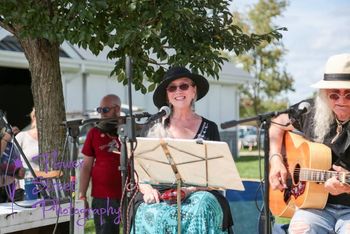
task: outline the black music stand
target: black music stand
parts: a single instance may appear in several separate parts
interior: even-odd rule
[[[227,143],[214,141],[177,139],[165,138],[137,138],[138,146],[134,153],[134,160],[135,170],[138,174],[140,183],[161,184],[167,184],[176,185],[178,190],[177,196],[178,214],[178,233],[181,233],[181,205],[180,192],[181,186],[195,186],[208,187],[218,189],[226,189],[245,190],[236,167],[234,161]]]

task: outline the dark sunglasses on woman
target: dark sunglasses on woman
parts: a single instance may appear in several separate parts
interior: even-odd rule
[[[180,84],[179,86],[174,85],[170,85],[166,88],[168,92],[175,92],[177,89],[178,88],[183,91],[184,91],[188,90],[190,86],[194,86],[193,84],[183,83],[184,84]]]

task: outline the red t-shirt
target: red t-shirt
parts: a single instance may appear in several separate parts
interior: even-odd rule
[[[122,184],[121,173],[118,169],[120,165],[120,153],[121,145],[120,141],[118,137],[110,137],[105,133],[101,132],[98,128],[94,127],[89,131],[85,142],[82,151],[83,154],[90,157],[94,157],[95,159],[91,174],[92,180],[92,190],[91,195],[96,198],[104,198],[121,199],[122,191]]]

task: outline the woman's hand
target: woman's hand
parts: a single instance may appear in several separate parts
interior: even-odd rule
[[[160,201],[160,194],[158,190],[154,189],[151,185],[147,184],[141,184],[139,185],[141,193],[143,193],[144,194],[143,199],[146,204],[159,203]]]
[[[340,182],[337,176],[333,176],[333,177],[327,180],[324,185],[326,190],[331,194],[331,195],[336,196],[343,193],[350,193],[350,185]],[[350,172],[339,166],[333,165],[333,169],[338,172]]]

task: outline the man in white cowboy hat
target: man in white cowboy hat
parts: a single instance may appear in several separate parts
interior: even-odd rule
[[[285,132],[296,129],[304,133],[304,137],[308,140],[325,144],[331,149],[332,159],[332,168],[328,169],[337,172],[350,170],[350,82],[350,53],[331,56],[327,62],[324,74],[324,78],[312,86],[319,89],[318,94],[314,101],[311,101],[312,109],[292,122],[287,114],[280,115],[272,121],[270,129],[270,154],[269,152],[270,167],[269,182],[272,190],[288,191],[292,184],[287,180],[288,176],[288,171],[284,164],[289,160],[282,156],[283,138]],[[323,178],[325,191],[329,193],[328,199],[326,205],[323,209],[297,209],[290,223],[289,230],[290,233],[350,233],[350,186],[346,183],[340,182],[340,176],[334,172],[328,174],[328,177]],[[302,154],[298,157],[306,157],[306,155]],[[316,196],[312,199],[316,200],[320,197]],[[317,158],[317,154],[312,156]],[[290,195],[295,191],[290,191]],[[345,179],[349,177],[345,175]]]

